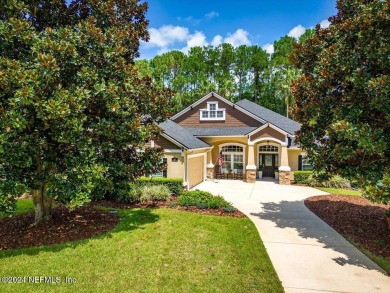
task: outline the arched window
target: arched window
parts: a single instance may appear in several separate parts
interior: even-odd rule
[[[244,148],[242,145],[234,144],[228,144],[224,145],[220,145],[220,153],[222,160],[221,172],[226,173],[243,173],[244,169],[244,163],[245,153]],[[221,160],[218,161],[221,162]]]

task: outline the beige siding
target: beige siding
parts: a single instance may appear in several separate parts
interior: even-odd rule
[[[298,169],[298,157],[302,152],[302,150],[292,150],[288,149],[288,159],[289,165],[291,169],[291,171],[297,171]]]
[[[203,181],[204,177],[203,178],[204,172],[204,156],[196,156],[198,157],[190,158],[188,160],[188,176],[189,188],[191,188],[200,183]]]
[[[250,139],[251,141],[255,141],[256,139],[263,138],[272,137],[277,139],[283,142],[286,140],[286,136],[283,134],[272,128],[268,126],[268,127],[265,128],[257,132],[253,135],[252,135]]]
[[[229,143],[233,144],[237,143],[246,145],[245,146],[245,156],[244,161],[245,159],[244,165],[244,169],[246,165],[248,160],[248,148],[247,144],[248,140],[246,137],[218,137],[212,138],[208,137],[206,138],[202,138],[202,141],[203,140],[209,144],[214,146],[214,147],[211,152],[212,154],[212,163],[216,165],[218,164],[219,150],[219,145]]]
[[[184,157],[179,153],[165,153],[164,156],[167,160],[167,177],[170,178],[183,178],[183,180],[185,176]],[[173,158],[177,159],[177,162],[172,161]]]
[[[262,123],[247,115],[233,107],[215,97],[211,97],[174,120],[178,124],[185,127],[214,127],[228,126],[232,127],[247,126],[260,127]],[[207,109],[207,102],[218,102],[218,107],[226,109],[225,121],[200,121],[200,109]]]

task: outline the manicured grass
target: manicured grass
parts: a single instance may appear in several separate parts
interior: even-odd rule
[[[351,195],[354,196],[361,196],[361,192],[360,191],[344,189],[331,188],[319,187],[315,187],[315,188],[331,194]]]
[[[246,218],[240,218],[209,216],[168,209],[132,209],[120,211],[121,221],[115,230],[98,238],[50,246],[9,251],[0,251],[0,270],[2,276],[43,276],[61,277],[62,283],[57,285],[44,283],[34,284],[26,282],[21,284],[8,284],[0,283],[0,292],[180,292],[284,292],[256,229],[252,222]],[[64,284],[65,277],[77,279],[75,284]]]
[[[373,261],[384,270],[389,274],[390,274],[390,259],[384,257],[377,254],[371,252],[366,249],[362,246],[350,239],[348,239],[351,243],[365,254]]]
[[[16,212],[17,214],[21,214],[29,212],[34,210],[34,205],[32,199],[30,198],[31,199],[26,199],[18,200],[17,203],[17,208]]]
[[[17,214],[21,214],[33,211],[34,209],[34,207],[32,199],[31,198],[29,199],[22,199],[17,201],[16,215]],[[0,218],[4,218],[4,216],[0,216]]]

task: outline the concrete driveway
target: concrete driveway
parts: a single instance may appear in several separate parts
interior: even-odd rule
[[[390,279],[385,272],[347,241],[339,234],[305,207],[303,201],[307,197],[326,194],[327,193],[308,187],[279,185],[272,181],[258,181],[254,184],[231,180],[216,180],[214,181],[206,181],[198,185],[194,189],[204,190],[223,197],[248,216],[254,223],[257,228],[276,271],[286,292],[359,292],[363,293],[390,292]]]

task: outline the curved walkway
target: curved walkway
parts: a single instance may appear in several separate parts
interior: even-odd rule
[[[390,277],[373,262],[324,222],[305,207],[303,202],[305,198],[316,195],[322,195],[327,193],[308,187],[279,185],[272,181],[258,181],[254,184],[231,180],[217,180],[213,181],[206,181],[198,185],[194,189],[204,190],[223,197],[248,216],[255,224],[260,234],[272,262],[286,292],[297,292],[301,293],[310,292],[357,292],[361,293],[390,292]]]

